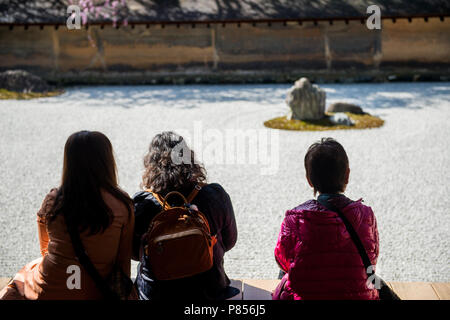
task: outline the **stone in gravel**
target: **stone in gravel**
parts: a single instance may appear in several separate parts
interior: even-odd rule
[[[331,122],[337,125],[340,125],[353,126],[354,124],[353,120],[346,114],[341,112],[340,112],[332,115],[329,119]]]
[[[51,91],[52,87],[47,84],[48,83],[39,77],[26,71],[22,70],[10,70],[0,73],[0,89],[5,89],[10,91],[19,92],[37,92],[39,93]]]
[[[355,114],[359,114],[361,115],[366,114],[360,106],[354,104],[337,102],[332,104],[328,107],[327,112],[337,113],[338,112],[349,112]]]
[[[292,86],[287,95],[286,102],[291,110],[290,114],[288,115],[288,119],[305,120],[317,120],[324,117],[326,93],[316,85],[312,85],[308,79],[303,77],[295,82],[294,86]]]

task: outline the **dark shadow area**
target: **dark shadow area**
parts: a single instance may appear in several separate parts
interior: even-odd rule
[[[394,82],[396,83],[346,84],[324,85],[322,87],[329,90],[327,92],[327,104],[340,101],[346,101],[355,103],[364,108],[376,109],[397,108],[420,109],[426,107],[433,107],[438,100],[448,100],[450,97],[450,86],[448,82],[436,83],[408,83]]]
[[[287,0],[219,0],[209,1],[187,0],[127,0],[126,5],[120,8],[117,15],[119,21],[125,20],[150,22],[155,21],[236,20],[293,19],[340,17],[354,18],[366,17],[366,7],[374,4],[379,6],[383,15],[391,16],[437,14],[449,15],[450,11],[450,2],[445,0],[418,0],[414,1],[404,0],[391,1],[387,0],[319,0],[314,1],[304,0],[291,1]],[[14,0],[0,2],[0,22],[7,23],[65,23],[67,18],[66,9],[69,2],[61,0],[34,0],[30,1]],[[89,22],[112,22],[100,16],[96,17],[91,14],[89,18]]]
[[[115,107],[132,108],[162,106],[170,108],[191,109],[197,108],[204,104],[244,102],[261,104],[262,106],[284,104],[290,84],[263,84],[259,85],[186,85],[182,86],[172,85],[142,86],[111,86],[73,87],[67,88],[63,95],[57,97],[38,99],[38,103],[65,103],[90,107]],[[450,82],[433,83],[429,82],[421,83],[399,83],[394,83],[327,84],[318,85],[327,92],[326,105],[336,102],[348,102],[358,104],[364,109],[378,109],[399,108],[418,109],[426,107],[433,107],[439,101],[450,99]]]
[[[395,1],[383,0],[359,0],[355,1],[345,0],[318,0],[314,1],[304,0],[291,1],[287,0],[220,0],[208,1],[186,0],[182,1],[176,0],[136,0],[128,2],[130,7],[134,2],[145,8],[145,12],[130,11],[130,20],[175,20],[179,21],[200,20],[239,20],[316,18],[339,17],[366,17],[366,7],[373,4],[379,5],[384,15],[404,15],[434,13],[448,13],[450,9],[450,3],[440,0],[422,1],[415,1],[399,0]]]
[[[223,297],[222,300],[227,300],[232,298],[235,297],[241,293],[241,290],[232,286],[228,286],[226,289]]]
[[[155,86],[106,86],[84,87],[75,87],[67,88],[66,93],[59,98],[68,101],[83,101],[84,106],[122,107],[127,108],[157,105],[171,108],[190,109],[196,108],[202,104],[229,103],[240,101],[252,103],[271,104],[276,104],[285,99],[285,94],[290,85],[190,85],[186,86],[168,85],[159,85]],[[61,103],[61,101],[55,100],[41,100],[42,103]]]

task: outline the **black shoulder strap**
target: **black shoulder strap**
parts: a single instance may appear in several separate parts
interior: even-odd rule
[[[350,222],[342,212],[342,211],[332,204],[332,203],[317,199],[319,200],[317,201],[331,211],[336,212],[343,222],[345,226],[351,237],[351,238],[355,245],[363,262],[366,271],[369,277],[369,268],[372,264],[366,251],[357,233]]]
[[[80,263],[89,275],[94,281],[105,299],[112,300],[118,300],[119,298],[108,286],[105,280],[100,275],[90,259],[87,254],[81,240],[78,230],[69,226],[66,218],[66,224],[71,240],[75,253]]]

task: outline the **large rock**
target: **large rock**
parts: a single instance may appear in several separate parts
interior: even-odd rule
[[[324,117],[326,93],[316,85],[312,85],[307,78],[301,78],[295,82],[294,86],[290,90],[287,95],[286,102],[292,110],[288,117],[289,119],[306,120],[316,120]]]
[[[361,107],[357,105],[348,103],[344,103],[338,102],[339,103],[334,103],[328,107],[327,112],[331,112],[335,113],[340,112],[349,112],[355,114],[361,114],[361,115],[365,114],[365,113]]]
[[[0,89],[5,89],[10,91],[21,92],[39,92],[39,93],[51,91],[52,88],[43,80],[41,78],[26,71],[20,70],[8,70],[0,73]]]

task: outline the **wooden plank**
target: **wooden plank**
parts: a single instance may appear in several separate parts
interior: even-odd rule
[[[8,284],[11,279],[10,277],[0,277],[0,290],[2,289]]]
[[[278,284],[280,280],[267,280],[251,279],[242,280],[244,285],[243,289],[244,293],[243,300],[272,300],[271,294]]]
[[[435,291],[429,282],[390,282],[391,287],[402,300],[439,300],[439,298]]]
[[[240,290],[240,292],[236,295],[226,300],[243,300],[243,282],[240,280],[232,279],[231,282],[230,286],[236,288]]]
[[[446,283],[432,283],[431,285],[435,291],[438,296],[440,300],[450,300],[450,283],[448,282]]]
[[[390,282],[386,282],[390,289],[393,290],[393,288]]]

